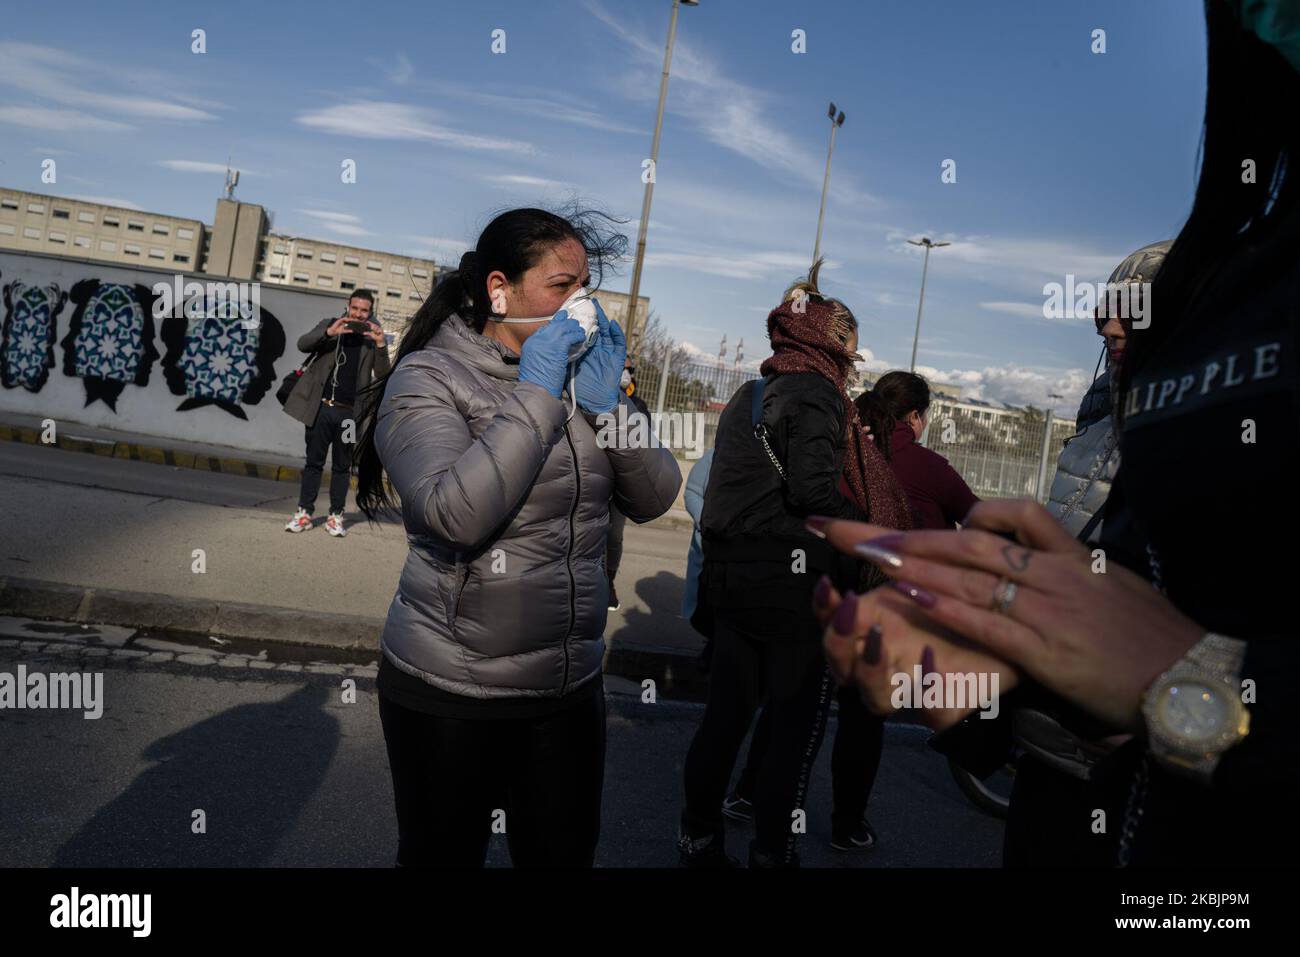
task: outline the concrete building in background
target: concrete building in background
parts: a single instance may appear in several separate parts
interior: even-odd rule
[[[200,221],[45,195],[0,188],[0,249],[55,254],[129,265],[143,265],[189,272],[201,272],[209,227]]]
[[[218,199],[212,226],[195,220],[0,187],[0,249],[62,255],[128,265],[140,265],[345,294],[360,288],[369,289],[375,298],[377,316],[394,344],[400,339],[407,321],[428,295],[442,270],[434,260],[273,232],[270,216],[262,206],[227,198]],[[599,297],[607,316],[624,327],[632,343],[638,330],[626,330],[628,294],[601,289]],[[642,329],[649,311],[649,298],[641,296],[637,325]]]

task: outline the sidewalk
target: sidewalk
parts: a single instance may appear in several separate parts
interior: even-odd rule
[[[0,561],[0,614],[148,628],[156,630],[353,649],[375,649],[408,549],[403,528],[394,522],[370,525],[352,512],[346,539],[329,538],[321,527],[295,536],[281,530],[299,495],[296,484],[223,472],[218,474],[100,454],[91,456],[31,443],[0,443],[0,496],[11,503]],[[637,682],[652,677],[661,689],[700,690],[703,681],[694,664],[702,641],[678,614],[689,529],[663,519],[646,526],[628,525],[619,587],[625,607],[609,614],[607,670]],[[68,434],[68,441],[88,441],[90,437]]]
[[[259,455],[231,447],[163,438],[72,423],[60,424],[56,431],[56,442],[49,444],[41,442],[42,421],[39,417],[8,411],[0,413],[0,442],[10,441],[154,464],[285,482],[297,483],[301,481],[303,459],[289,461],[270,455]],[[661,520],[693,527],[693,523],[684,506],[683,496],[686,478],[694,461],[678,460],[684,480],[674,505]],[[353,475],[349,486],[355,491],[357,478]]]

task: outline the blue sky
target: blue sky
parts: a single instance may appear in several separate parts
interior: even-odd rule
[[[1175,235],[1191,205],[1204,92],[1204,25],[1199,1],[1128,2],[880,0],[706,0],[680,13],[642,288],[674,336],[714,355],[724,332],[730,349],[743,336],[747,360],[767,355],[764,316],[812,256],[832,99],[848,116],[837,137],[822,245],[825,290],[848,301],[862,323],[862,351],[872,369],[908,367],[922,261],[906,238],[928,235],[954,243],[931,254],[918,367],[985,399],[1053,406],[1071,416],[1100,351],[1090,321],[1042,318],[1044,282],[1098,281],[1137,246]],[[479,0],[467,2],[226,3],[200,6],[121,0],[114,3],[65,2],[12,9],[0,36],[0,182],[9,187],[103,199],[210,222],[228,153],[244,172],[237,195],[274,211],[276,230],[454,261],[496,210],[579,198],[625,219],[635,235],[670,8],[669,0]],[[40,162],[58,159],[58,184],[40,183]],[[357,183],[340,182],[340,162],[357,161]],[[191,30],[206,30],[207,53],[191,53]],[[607,287],[626,290],[631,257]],[[490,52],[494,29],[505,29],[506,53]],[[945,159],[956,160],[956,183],[940,182]],[[1090,51],[1096,28],[1106,30],[1106,53]],[[805,30],[807,53],[791,52],[795,29]]]

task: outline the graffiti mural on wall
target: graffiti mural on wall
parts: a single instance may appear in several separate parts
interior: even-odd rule
[[[70,296],[76,307],[70,319],[68,332],[60,344],[64,351],[63,371],[67,375],[83,378],[86,406],[99,399],[116,412],[116,402],[127,384],[147,386],[153,363],[160,357],[154,343],[155,332],[152,310],[153,294],[149,288],[140,284],[102,283],[97,279],[87,279],[75,284]]]
[[[251,424],[254,418],[248,407],[260,405],[279,380],[275,365],[284,357],[288,343],[285,324],[292,316],[297,326],[315,322],[318,299],[291,294],[277,314],[261,306],[259,284],[155,273],[111,273],[122,279],[86,278],[104,275],[91,263],[78,273],[53,269],[44,261],[32,262],[33,272],[13,268],[5,257],[0,284],[0,381],[6,390],[25,390],[47,399],[52,385],[66,402],[70,394],[84,398],[83,408],[101,402],[124,422],[140,420],[157,429],[158,413],[187,412],[213,405],[225,415]],[[149,387],[155,364],[161,364],[166,393]],[[146,389],[127,405],[120,402],[130,384]],[[11,406],[30,413],[29,399],[19,393]],[[76,385],[63,377],[82,380]],[[54,371],[61,364],[63,376]]]
[[[162,337],[167,349],[163,362],[164,374],[171,393],[189,397],[176,407],[178,412],[214,405],[241,419],[248,419],[241,406],[259,403],[276,378],[274,363],[285,351],[285,334],[279,320],[265,308],[260,308],[260,321],[245,321],[239,300],[209,296],[186,303],[183,316],[170,316],[162,320]]]
[[[55,284],[44,286],[29,286],[18,279],[3,286],[3,300],[5,313],[0,331],[0,383],[6,388],[22,387],[36,393],[44,386],[50,370],[55,364],[54,346],[57,336],[57,319],[69,296]]]

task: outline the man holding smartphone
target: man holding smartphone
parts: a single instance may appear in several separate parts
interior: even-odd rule
[[[298,349],[311,355],[310,363],[284,404],[284,411],[305,424],[306,456],[297,511],[285,526],[285,531],[300,532],[314,528],[312,515],[320,485],[327,450],[331,457],[330,506],[326,527],[332,537],[346,536],[343,516],[350,479],[352,452],[367,407],[377,397],[361,393],[377,378],[388,374],[390,366],[385,335],[373,317],[373,294],[364,289],[353,292],[342,317],[327,317],[298,339]]]

